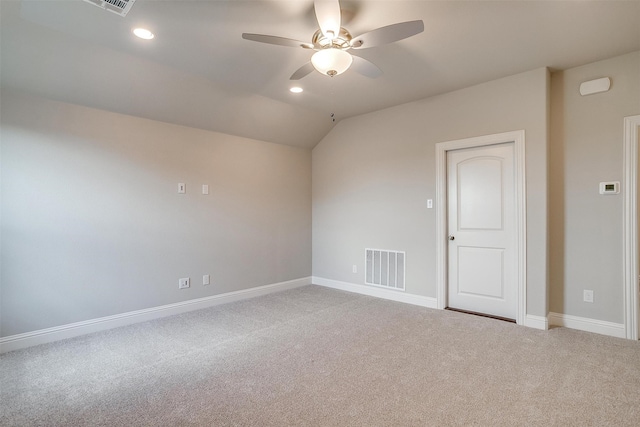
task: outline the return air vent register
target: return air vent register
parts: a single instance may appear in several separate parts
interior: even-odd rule
[[[109,11],[117,14],[121,16],[126,16],[135,1],[136,0],[84,0],[84,1],[92,4]]]
[[[373,249],[365,249],[365,263],[366,273],[365,284],[405,291],[405,252],[397,251]]]

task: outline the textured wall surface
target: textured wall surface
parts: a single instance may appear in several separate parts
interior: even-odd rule
[[[20,95],[2,93],[2,108],[1,327],[5,336],[309,276],[311,272],[311,151],[242,138]],[[179,290],[177,284],[181,277],[191,277],[191,289]],[[211,274],[212,285],[202,286],[202,275]],[[176,193],[180,181],[188,186],[186,194]],[[209,195],[202,195],[202,184],[209,185]]]
[[[364,285],[364,249],[368,247],[406,251],[406,292],[436,298],[436,209],[427,209],[427,199],[436,199],[435,143],[524,129],[526,136],[527,222],[527,277],[528,313],[546,317],[547,303],[547,167],[548,71],[543,68],[434,97],[342,121],[313,151],[313,276]],[[358,265],[358,274],[352,273],[352,264]]]
[[[604,196],[599,194],[599,181],[623,181],[623,117],[640,114],[640,52],[625,55],[552,74],[551,137],[549,154],[550,178],[550,311],[588,318],[620,323],[624,322],[622,244],[623,193]],[[580,83],[602,77],[610,77],[612,85],[608,92],[584,96],[579,93]],[[583,303],[583,293],[585,289],[594,291],[594,303]]]

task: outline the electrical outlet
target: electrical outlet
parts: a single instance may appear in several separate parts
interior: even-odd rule
[[[353,265],[352,267],[352,271],[353,273],[357,273],[357,265]]]
[[[191,287],[190,286],[190,279],[188,278],[183,278],[179,279],[179,289],[183,289]]]
[[[583,293],[583,301],[586,302],[593,303],[594,301],[594,295],[593,290],[584,290]]]
[[[210,275],[206,274],[208,275],[203,275],[203,285],[209,285],[210,283]]]

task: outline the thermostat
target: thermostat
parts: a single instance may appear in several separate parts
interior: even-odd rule
[[[600,182],[599,186],[599,190],[600,194],[606,194],[604,195],[613,194],[619,194],[620,190],[620,182]]]

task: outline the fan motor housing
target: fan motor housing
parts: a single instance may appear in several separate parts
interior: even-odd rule
[[[312,38],[312,42],[315,48],[318,49],[334,48],[343,49],[347,49],[351,47],[350,40],[351,42],[352,37],[348,30],[342,27],[341,26],[338,36],[333,39],[329,39],[323,34],[321,30],[317,30],[314,34]]]

